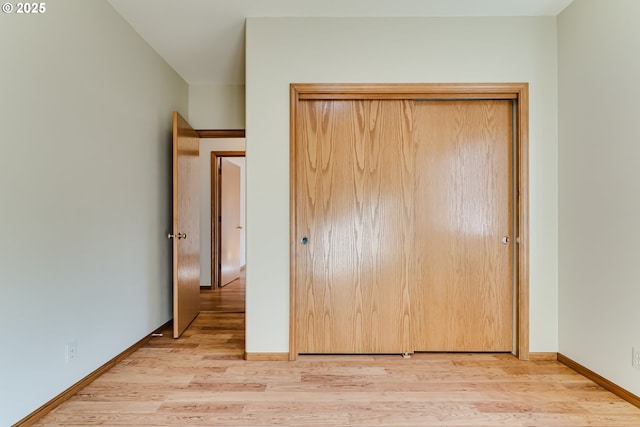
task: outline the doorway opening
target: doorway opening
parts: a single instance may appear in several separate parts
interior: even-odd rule
[[[245,313],[245,246],[244,207],[245,143],[243,130],[224,131],[199,130],[201,159],[201,227],[202,231],[201,260],[200,314],[201,328],[214,335],[209,339],[218,347],[216,351],[222,355],[243,357],[245,349],[244,335]],[[235,267],[230,272],[227,266],[230,258]],[[230,180],[226,174],[231,170],[233,185],[227,185]],[[222,227],[226,220],[228,224],[226,234]],[[222,190],[226,190],[230,197],[224,197]],[[234,205],[230,212],[228,208],[229,204]],[[229,256],[232,251],[235,255]]]
[[[245,244],[246,240],[244,227],[245,215],[244,203],[245,199],[244,181],[245,161],[245,151],[211,151],[211,175],[210,179],[211,187],[210,203],[211,209],[210,231],[211,239],[211,289],[219,289],[238,279],[246,267]]]

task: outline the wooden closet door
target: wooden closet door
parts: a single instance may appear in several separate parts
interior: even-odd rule
[[[513,263],[512,118],[512,102],[508,100],[461,100],[457,101],[416,101],[414,105],[414,137],[416,148],[415,246],[414,255],[416,279],[411,281],[412,343],[415,351],[513,351]],[[510,239],[505,245],[502,241],[503,237]]]
[[[307,100],[300,102],[298,110],[295,158],[296,224],[296,260],[297,350],[301,353],[398,353],[410,350],[409,307],[410,257],[414,247],[413,212],[413,195],[415,191],[413,176],[414,149],[410,131],[411,122],[410,101],[335,101]]]

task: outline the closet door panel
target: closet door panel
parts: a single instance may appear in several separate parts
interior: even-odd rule
[[[458,100],[454,101],[416,101],[414,105],[414,141],[416,148],[415,247],[413,260],[416,276],[411,282],[412,342],[415,351],[511,351],[513,347],[513,237],[512,144],[512,103],[507,100]]]
[[[296,269],[297,345],[299,353],[398,353],[410,350],[409,310],[409,283],[412,277],[410,257],[413,250],[413,196],[415,192],[413,173],[415,150],[410,133],[411,119],[411,101],[344,100],[338,101],[309,100],[300,102],[298,110],[295,165],[296,169]]]

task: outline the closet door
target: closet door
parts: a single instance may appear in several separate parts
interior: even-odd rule
[[[295,154],[296,228],[295,247],[296,265],[297,349],[299,353],[398,353],[410,350],[409,310],[409,286],[412,276],[410,259],[414,248],[413,216],[415,187],[413,178],[415,149],[411,133],[411,101],[343,100],[306,100],[299,103]]]
[[[411,282],[411,321],[413,349],[417,351],[513,351],[513,262],[514,238],[513,234],[512,102],[508,100],[461,100],[457,101],[416,101],[413,109],[415,125],[413,135],[416,150],[415,183],[415,247],[413,251],[416,276]]]

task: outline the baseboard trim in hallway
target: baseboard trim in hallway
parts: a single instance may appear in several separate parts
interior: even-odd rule
[[[589,369],[566,356],[558,352],[557,360],[568,367],[621,398],[639,408],[640,408],[640,397],[623,388]]]
[[[173,320],[170,320],[107,362],[73,385],[13,425],[13,427],[27,427],[31,426],[66,401],[75,394],[94,381],[114,366],[145,345],[150,341],[154,333],[160,332],[171,324]]]
[[[248,361],[289,361],[289,352],[277,353],[252,353],[244,352],[244,359]]]
[[[530,352],[529,356],[529,360],[532,361],[557,361],[558,355],[558,353],[554,352]]]

